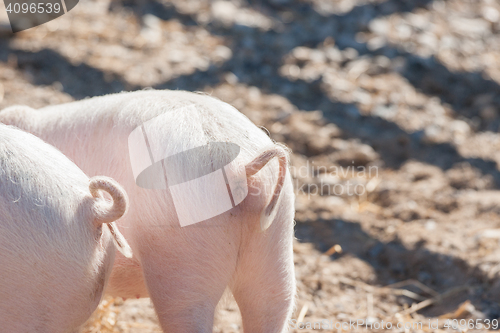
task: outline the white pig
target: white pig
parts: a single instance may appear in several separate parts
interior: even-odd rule
[[[124,191],[115,181],[105,177],[95,177],[90,179],[73,163],[59,151],[36,137],[13,127],[0,124],[0,331],[16,333],[32,332],[43,333],[74,332],[88,319],[99,303],[106,282],[111,272],[115,253],[113,239],[126,256],[131,256],[130,248],[113,223],[126,212],[128,199]],[[114,202],[109,202],[101,196],[100,190],[109,193]],[[103,228],[103,222],[109,226]]]
[[[286,332],[293,308],[296,289],[292,251],[294,206],[294,194],[287,163],[288,155],[285,149],[276,144],[247,118],[230,105],[205,95],[180,91],[147,91],[109,95],[35,110],[24,106],[12,106],[0,112],[0,122],[14,125],[31,132],[57,147],[89,175],[101,174],[114,178],[124,186],[130,198],[130,213],[117,223],[134,251],[134,259],[128,259],[118,255],[114,265],[108,292],[112,295],[124,297],[151,297],[164,332],[212,332],[214,310],[225,289],[229,287],[240,308],[245,332]],[[209,142],[234,143],[241,149],[235,163],[228,169],[230,173],[243,168],[249,191],[244,201],[227,211],[192,225],[181,227],[178,214],[180,209],[185,214],[204,215],[199,210],[215,205],[220,206],[223,198],[213,194],[210,188],[194,187],[192,203],[186,195],[180,200],[173,195],[172,189],[146,189],[137,185],[132,164],[145,164],[129,153],[129,141],[134,131],[155,120],[147,129],[149,140],[155,141],[155,152],[144,150],[145,158],[158,153],[164,157]],[[224,154],[219,151],[209,156],[209,163],[219,163]],[[192,156],[182,167],[202,163]],[[139,135],[134,141],[137,145],[142,140]]]

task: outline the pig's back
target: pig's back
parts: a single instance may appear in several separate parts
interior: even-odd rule
[[[43,231],[47,234],[60,228],[64,228],[67,221],[71,221],[78,204],[88,197],[88,179],[84,173],[58,150],[32,135],[9,126],[0,124],[0,203],[3,216],[2,224],[5,228],[8,224],[20,229],[32,228]],[[13,221],[6,216],[16,216],[17,220]]]
[[[157,120],[155,127],[156,132],[150,135],[165,135],[167,140],[173,145],[178,144],[183,145],[200,139],[217,142],[232,142],[241,146],[245,155],[247,151],[252,155],[256,153],[264,147],[273,144],[268,136],[260,129],[255,126],[251,121],[232,106],[215,98],[202,94],[183,91],[155,90],[145,90],[136,92],[120,93],[87,99],[76,102],[41,108],[38,120],[42,127],[47,127],[46,123],[51,122],[50,126],[59,127],[64,126],[68,135],[101,137],[108,136],[110,130],[113,137],[119,130],[119,135],[128,134],[145,123]]]
[[[128,93],[114,94],[40,109],[37,118],[38,125],[42,130],[33,132],[59,148],[90,176],[107,175],[127,184],[134,180],[130,166],[129,145],[129,136],[137,128],[146,125],[145,130],[149,140],[159,142],[155,146],[158,155],[167,156],[212,142],[232,142],[240,147],[239,163],[246,164],[267,148],[274,144],[265,132],[254,125],[249,119],[227,103],[206,95],[182,91],[162,91],[148,90]],[[268,175],[274,180],[272,173]]]
[[[173,218],[171,198],[169,192],[144,189],[137,185],[136,178],[132,169],[132,162],[148,166],[150,153],[156,163],[159,159],[155,157],[170,156],[212,142],[220,142],[236,144],[240,150],[234,168],[246,165],[266,149],[275,145],[265,132],[257,127],[245,116],[228,104],[206,95],[181,91],[153,91],[149,90],[110,95],[39,109],[38,120],[41,130],[35,133],[57,147],[70,158],[89,176],[105,175],[113,178],[123,185],[132,199],[130,213],[120,223],[125,226],[135,219],[154,221],[159,214],[169,214]],[[240,207],[244,210],[246,205],[257,217],[260,213],[260,208],[270,197],[278,178],[278,160],[272,160],[259,173],[259,185],[266,193],[261,202],[246,200]],[[140,156],[129,156],[129,137],[131,133],[141,127],[149,142],[151,151],[147,152],[146,147]],[[183,161],[188,168],[200,162],[194,154]],[[214,163],[221,159],[219,150],[211,156]],[[147,215],[142,214],[143,207],[149,207]],[[126,238],[128,234],[125,227],[124,232]],[[198,192],[205,191],[200,187]]]

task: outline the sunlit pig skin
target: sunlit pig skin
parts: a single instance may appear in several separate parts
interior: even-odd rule
[[[22,106],[12,106],[0,112],[0,121],[17,126],[38,136],[57,147],[89,175],[105,175],[115,179],[124,186],[130,198],[130,210],[126,217],[119,221],[119,226],[132,248],[135,257],[129,260],[118,254],[113,270],[108,293],[127,298],[151,297],[164,332],[211,332],[215,307],[227,286],[232,291],[242,313],[244,332],[285,332],[294,305],[295,287],[292,244],[293,238],[294,194],[287,166],[287,151],[273,141],[247,118],[228,104],[205,95],[179,91],[155,91],[149,90],[104,96],[35,110]],[[161,135],[166,156],[171,151],[178,151],[204,136],[215,142],[230,142],[238,145],[241,149],[238,161],[246,170],[249,193],[242,203],[226,212],[202,222],[184,227],[180,227],[169,190],[144,189],[137,185],[132,171],[127,138],[137,127],[160,115],[166,115],[149,135]],[[196,114],[184,111],[186,106],[194,106]],[[200,125],[203,133],[195,130]]]
[[[88,319],[99,303],[111,271],[115,254],[113,239],[124,254],[131,257],[130,248],[114,224],[127,210],[128,200],[124,190],[114,181],[106,177],[95,177],[90,179],[73,163],[59,151],[36,137],[13,127],[0,124],[0,324],[0,332],[39,332],[64,333],[76,331]],[[111,203],[103,197],[101,191],[107,192],[112,199]]]

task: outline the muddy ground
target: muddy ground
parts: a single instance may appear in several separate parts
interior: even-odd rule
[[[292,148],[292,169],[297,195],[295,259],[298,284],[297,310],[293,318],[305,323],[325,320],[342,323],[360,319],[370,322],[375,328],[344,326],[344,332],[383,331],[408,332],[487,331],[476,323],[493,323],[500,318],[500,168],[500,3],[495,0],[274,0],[263,1],[153,0],[82,1],[68,14],[44,25],[13,35],[8,32],[4,8],[0,12],[0,59],[0,108],[19,103],[38,107],[121,91],[147,88],[201,90],[234,105],[272,137]],[[84,332],[160,332],[149,299],[126,300],[106,298]],[[230,298],[221,305],[214,332],[241,332],[241,323],[236,305]],[[443,327],[447,319],[474,319],[472,327],[454,330]],[[382,323],[407,323],[407,329],[374,329]],[[291,330],[295,332],[342,332],[336,328]],[[422,328],[408,322],[423,323]]]

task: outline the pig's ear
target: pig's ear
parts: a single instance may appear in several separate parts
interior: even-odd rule
[[[276,208],[282,189],[284,185],[288,166],[288,154],[284,147],[277,145],[265,151],[246,166],[246,174],[248,178],[254,175],[259,171],[271,160],[276,157],[279,159],[279,173],[277,183],[271,199],[268,205],[262,211],[260,219],[260,226],[262,231],[265,231],[270,226],[276,215],[277,210]]]
[[[122,217],[126,212],[128,208],[128,197],[125,191],[117,182],[110,178],[106,177],[91,177],[89,187],[91,195],[96,199],[93,206],[94,224],[97,228],[104,223],[106,223],[113,237],[114,242],[119,251],[126,257],[131,258],[132,256],[132,252],[130,247],[125,239],[113,222]],[[112,197],[112,203],[104,199],[99,192],[101,190],[106,192]]]
[[[36,110],[30,107],[26,106],[18,105],[8,107],[4,109],[0,110],[0,123],[16,126],[22,129],[27,129],[31,120],[37,115]]]

